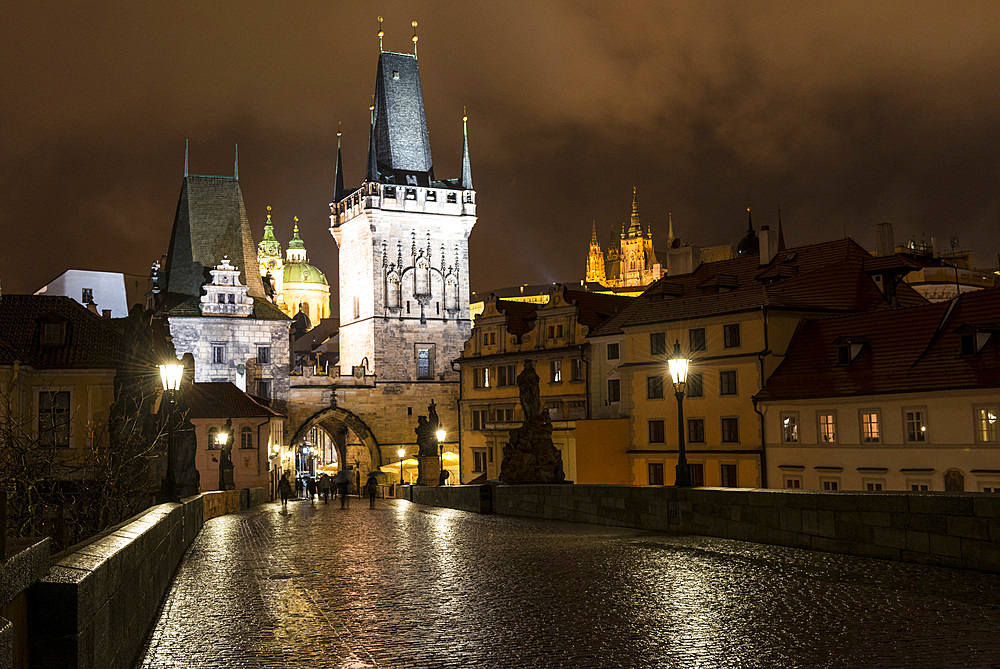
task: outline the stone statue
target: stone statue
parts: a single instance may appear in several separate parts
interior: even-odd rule
[[[525,420],[541,415],[541,410],[539,392],[539,377],[535,371],[533,360],[528,359],[525,362],[524,370],[518,375],[516,380],[520,394],[520,401]]]
[[[440,471],[439,446],[436,433],[440,425],[440,421],[433,400],[428,408],[428,416],[418,416],[418,424],[415,430],[417,438],[418,452],[418,484],[429,486],[440,484]]]
[[[436,427],[431,424],[426,416],[418,416],[418,424],[415,429],[417,440],[419,455],[424,456],[437,456]]]
[[[533,361],[527,360],[524,371],[517,377],[524,420],[521,426],[510,431],[509,442],[504,446],[500,477],[501,482],[510,484],[527,483],[563,483],[565,478],[562,463],[561,453],[554,445],[552,438],[553,427],[547,410],[542,410],[540,403],[539,378],[534,369]]]

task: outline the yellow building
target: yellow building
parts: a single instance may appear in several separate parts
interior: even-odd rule
[[[316,325],[319,321],[330,317],[330,288],[324,273],[309,263],[305,246],[299,235],[298,218],[294,217],[293,237],[289,242],[284,261],[281,256],[281,245],[275,237],[271,216],[268,212],[263,240],[258,244],[258,257],[261,275],[271,281],[273,302],[287,315],[293,317],[301,312],[308,318],[310,327]]]
[[[759,237],[759,251],[724,261],[700,264],[692,273],[664,278],[645,292],[636,303],[602,325],[591,336],[590,397],[593,417],[628,417],[630,424],[629,448],[630,484],[673,484],[678,450],[677,404],[666,364],[677,343],[691,365],[684,403],[686,453],[695,485],[757,488],[766,482],[761,470],[763,447],[760,417],[752,399],[781,360],[798,323],[805,317],[873,310],[890,306],[865,268],[868,253],[849,239],[778,251],[777,235],[764,227]],[[902,284],[896,296],[901,304],[924,303],[920,296]]]
[[[553,426],[553,441],[562,454],[565,479],[582,483],[626,483],[627,477],[625,448],[627,420],[592,420],[588,410],[587,369],[589,358],[587,333],[629,304],[631,298],[569,290],[557,284],[545,304],[500,300],[493,295],[487,300],[458,363],[461,368],[460,422],[461,438],[461,481],[496,479],[499,475],[503,446],[507,443],[510,430],[519,426],[522,420],[516,377],[523,371],[526,360],[532,360],[540,379],[540,394],[543,407],[548,410]]]
[[[764,416],[769,487],[822,490],[922,490],[964,492],[1000,492],[1000,340],[994,324],[1000,309],[1000,290],[990,289],[963,294],[957,301],[805,322],[794,337],[785,359],[756,398]]]

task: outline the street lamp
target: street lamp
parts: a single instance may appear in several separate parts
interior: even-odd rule
[[[682,355],[679,342],[675,339],[674,353],[668,362],[678,407],[678,461],[676,466],[675,487],[687,487],[691,486],[690,472],[686,458],[684,430],[683,403],[690,360]]]
[[[401,487],[404,483],[403,474],[403,459],[406,453],[405,448],[400,448],[397,450],[397,454],[400,459],[400,483]]]
[[[443,442],[446,437],[446,432],[443,428],[439,428],[436,432],[436,435],[439,446],[439,459],[440,463],[439,476],[439,486],[444,484],[443,448]]]
[[[183,375],[184,365],[176,362],[159,365],[160,375],[164,390],[167,395],[169,404],[168,417],[168,432],[166,486],[164,491],[167,502],[178,502],[177,490],[174,467],[175,452],[174,437],[174,412],[176,401],[176,397]]]

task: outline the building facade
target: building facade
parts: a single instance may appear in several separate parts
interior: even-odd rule
[[[889,307],[889,303],[863,265],[870,255],[850,239],[778,251],[777,235],[769,229],[760,230],[759,252],[713,263],[702,263],[688,274],[669,276],[648,289],[634,304],[598,328],[590,337],[592,352],[590,407],[594,417],[626,416],[630,421],[630,482],[636,484],[673,484],[678,448],[677,405],[666,363],[677,346],[692,361],[684,402],[684,428],[687,456],[696,485],[757,488],[768,481],[762,468],[764,452],[760,417],[752,399],[780,362],[798,323],[805,317],[858,312]],[[904,304],[924,303],[922,297],[904,286],[897,291]]]
[[[330,317],[330,288],[324,273],[309,263],[305,244],[299,235],[298,218],[294,217],[293,234],[286,251],[286,258],[282,258],[280,242],[276,239],[270,213],[268,213],[262,241],[258,245],[258,258],[261,274],[265,283],[265,290],[270,284],[272,301],[290,318],[300,313],[304,315],[309,328]]]
[[[647,226],[647,230],[643,232],[639,214],[636,189],[633,188],[632,211],[628,225],[622,223],[622,230],[617,240],[613,236],[607,252],[603,251],[597,238],[596,222],[593,226],[586,271],[586,282],[599,284],[607,288],[642,287],[650,285],[666,273],[666,269],[657,256],[654,246],[651,226]],[[669,224],[668,247],[673,243],[672,219]]]
[[[523,422],[516,379],[530,360],[540,379],[540,398],[552,421],[554,445],[561,451],[566,479],[581,483],[627,483],[625,448],[627,421],[621,419],[593,420],[588,409],[587,371],[590,357],[587,333],[627,306],[632,298],[568,290],[563,286],[554,287],[545,305],[488,298],[458,361],[462,376],[460,416],[462,434],[461,481],[498,479],[503,450],[511,431]]]
[[[930,490],[1000,492],[1000,333],[995,324],[1000,308],[1000,290],[990,289],[964,294],[960,299],[903,309],[803,322],[791,343],[787,356],[756,397],[764,418],[770,487],[828,490]]]

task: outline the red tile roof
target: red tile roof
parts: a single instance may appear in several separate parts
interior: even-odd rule
[[[227,418],[278,417],[283,415],[259,402],[230,382],[195,382],[187,398],[190,418]]]
[[[505,314],[506,318],[506,327],[509,332],[519,337],[525,334],[533,327],[535,319],[535,313],[540,305],[535,303],[522,302],[507,300],[497,300],[496,306],[497,310]]]
[[[791,399],[1000,387],[1000,288],[963,294],[957,301],[926,304],[921,306],[801,322],[784,360],[770,377],[757,397],[762,400]],[[992,332],[982,349],[973,355],[962,355],[962,336],[977,331]],[[861,349],[853,361],[842,365],[838,360],[838,347],[849,342],[862,343]]]
[[[868,311],[889,306],[872,279],[864,272],[864,263],[872,256],[852,240],[843,239],[779,251],[767,266],[760,267],[758,255],[747,256],[702,264],[691,274],[664,277],[652,285],[625,309],[597,329],[594,334],[620,333],[625,327],[691,319],[758,309],[764,307],[781,309],[838,312]],[[904,306],[927,303],[925,299],[905,283],[897,287],[898,302]]]
[[[106,369],[116,368],[120,363],[121,333],[109,320],[96,315],[72,299],[62,296],[5,294],[0,297],[0,343],[0,363],[11,363],[16,360],[37,368],[58,369],[81,368]],[[57,323],[65,324],[64,343],[56,345],[41,344],[42,323]]]

